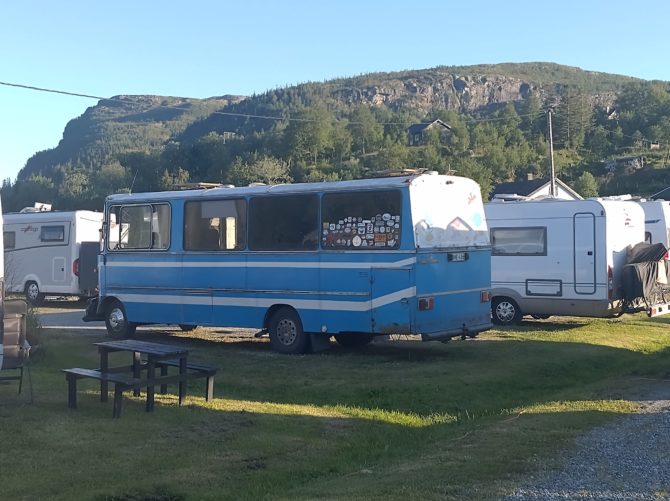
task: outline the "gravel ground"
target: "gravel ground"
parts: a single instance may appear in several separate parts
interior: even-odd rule
[[[537,472],[510,495],[503,499],[510,500],[591,500],[661,500],[670,499],[670,399],[670,381],[663,381],[648,388],[642,398],[635,398],[643,407],[638,414],[623,417],[610,424],[593,430],[576,440],[575,447],[567,454],[561,469]]]

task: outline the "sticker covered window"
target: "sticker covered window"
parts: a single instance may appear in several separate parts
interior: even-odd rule
[[[371,250],[396,249],[400,248],[402,202],[400,190],[373,191],[324,194],[322,210],[321,245],[323,249]]]

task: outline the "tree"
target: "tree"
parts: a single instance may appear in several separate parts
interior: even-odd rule
[[[160,180],[160,189],[168,191],[176,189],[180,185],[188,183],[190,176],[189,172],[181,167],[177,167],[176,169],[169,171],[166,169],[164,170]]]
[[[350,121],[348,126],[352,139],[352,148],[354,152],[364,155],[379,148],[383,140],[383,127],[378,124],[373,114],[367,106],[359,105],[351,114],[349,118]]]
[[[561,101],[555,114],[552,115],[552,126],[556,142],[566,148],[577,149],[581,147],[584,143],[585,136],[593,121],[593,111],[588,94],[581,89],[574,87],[566,86],[561,96]]]
[[[287,163],[276,158],[264,156],[254,156],[249,163],[239,157],[235,159],[227,174],[228,182],[237,186],[246,186],[252,183],[259,182],[270,185],[293,182],[289,172],[289,168]]]
[[[583,172],[577,179],[573,184],[573,189],[583,197],[585,198],[598,196],[598,184],[594,176],[589,172]]]
[[[332,137],[331,133],[333,120],[332,114],[323,107],[314,107],[299,113],[290,123],[285,132],[287,152],[288,156],[294,157],[298,160],[313,160],[313,165],[317,165],[320,154],[332,146]]]

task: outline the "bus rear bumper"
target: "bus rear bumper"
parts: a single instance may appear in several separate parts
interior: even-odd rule
[[[481,332],[491,329],[493,326],[491,322],[488,322],[480,324],[468,326],[464,325],[460,328],[452,330],[421,334],[422,341],[447,341],[455,337],[460,337],[464,339],[468,337],[474,337]]]

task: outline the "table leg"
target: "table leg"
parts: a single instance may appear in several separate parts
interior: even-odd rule
[[[187,383],[186,378],[187,370],[187,359],[185,355],[180,358],[180,364],[179,371],[181,378],[179,382],[179,405],[181,406],[186,396]]]
[[[138,352],[133,352],[133,377],[139,379],[141,376],[141,354]],[[137,398],[140,394],[140,387],[135,387],[132,394]]]
[[[108,372],[108,356],[109,352],[105,349],[99,346],[100,360],[100,371],[104,374]],[[100,402],[106,402],[108,398],[108,382],[103,378],[100,382]]]
[[[155,362],[149,359],[147,366],[147,378],[149,382],[146,391],[147,395],[146,406],[146,411],[150,412],[154,410],[154,386],[152,382],[155,376]]]

